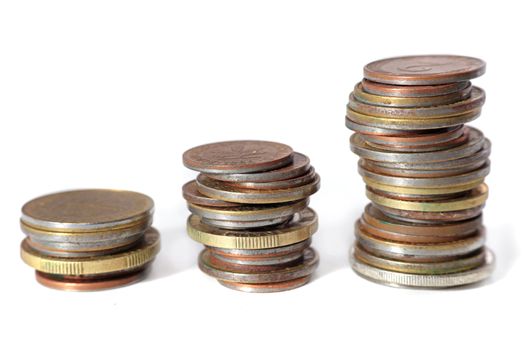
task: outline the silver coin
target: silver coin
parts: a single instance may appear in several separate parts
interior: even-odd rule
[[[491,275],[494,269],[494,255],[490,250],[486,249],[485,260],[482,266],[466,271],[457,273],[437,275],[430,275],[410,274],[391,271],[377,268],[363,263],[354,258],[352,252],[350,255],[350,264],[355,272],[364,277],[375,282],[392,286],[401,287],[432,288],[447,288],[454,287],[476,283],[486,279]]]
[[[203,223],[209,225],[224,229],[241,230],[255,228],[260,228],[270,226],[274,226],[279,225],[291,220],[293,217],[293,213],[292,215],[283,217],[279,217],[268,219],[259,220],[251,221],[242,221],[222,220],[218,220],[210,219],[202,217],[201,219]]]

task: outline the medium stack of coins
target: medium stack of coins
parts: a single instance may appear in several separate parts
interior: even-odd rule
[[[86,291],[105,289],[126,285],[141,280],[160,248],[160,239],[158,231],[151,227],[154,204],[150,197],[135,192],[108,190],[78,190],[52,194],[33,199],[22,207],[21,229],[27,236],[21,243],[21,256],[24,262],[35,269],[37,281],[46,286],[63,290]]]
[[[366,184],[366,193],[371,202],[355,226],[356,241],[351,256],[352,267],[359,274],[374,281],[391,285],[435,288],[456,286],[478,282],[488,277],[493,270],[493,254],[484,246],[485,233],[480,216],[489,192],[484,180],[489,172],[490,143],[479,130],[463,125],[479,117],[485,98],[483,90],[470,84],[469,80],[484,74],[485,62],[471,57],[436,55],[399,57],[372,62],[364,67],[364,79],[356,85],[347,105],[346,126],[357,133],[350,137],[351,150],[360,157],[359,172]]]
[[[320,178],[305,155],[295,152],[289,146],[274,142],[258,141],[233,141],[202,145],[186,151],[183,156],[184,166],[200,172],[196,180],[183,185],[183,195],[191,212],[187,222],[187,232],[191,238],[205,245],[199,257],[199,266],[202,271],[218,280],[222,285],[237,290],[249,292],[276,292],[296,288],[307,283],[318,264],[318,254],[310,247],[312,235],[317,231],[318,222],[316,213],[308,207],[309,197],[319,190]]]

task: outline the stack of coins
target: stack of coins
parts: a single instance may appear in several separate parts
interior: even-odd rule
[[[191,238],[205,245],[199,257],[199,266],[202,271],[218,280],[222,285],[237,290],[249,292],[276,292],[296,288],[307,283],[318,264],[318,254],[310,247],[312,235],[317,231],[318,222],[316,213],[308,207],[310,196],[319,190],[320,179],[306,155],[295,152],[288,146],[280,143],[261,141],[232,141],[207,144],[193,148],[183,153],[184,166],[200,172],[196,179],[183,185],[183,195],[191,212],[187,222],[187,232]]]
[[[485,231],[482,225],[481,213],[488,195],[488,189],[484,181],[489,172],[490,143],[480,131],[464,124],[478,117],[485,100],[484,91],[472,85],[468,80],[483,75],[486,63],[476,58],[456,56],[435,55],[399,57],[372,62],[364,67],[364,79],[356,85],[349,98],[346,121],[347,127],[356,132],[350,137],[351,150],[359,156],[359,172],[366,184],[366,194],[371,202],[355,226],[356,240],[351,258],[352,267],[358,274],[380,283],[403,286],[436,288],[456,286],[478,282],[488,277],[493,269],[493,254],[484,246]]]
[[[154,204],[151,198],[137,192],[93,189],[71,191],[52,194],[33,199],[22,207],[21,228],[27,237],[21,243],[21,256],[23,261],[36,270],[36,279],[45,286],[64,290],[85,291],[105,289],[126,285],[141,280],[160,248],[160,239],[158,231],[151,227]]]

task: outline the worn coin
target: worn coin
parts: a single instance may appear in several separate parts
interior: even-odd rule
[[[368,64],[364,67],[364,77],[369,80],[381,83],[397,85],[430,85],[443,84],[469,80],[481,76],[485,71],[486,66],[485,62],[479,59],[471,57],[450,55],[422,55],[418,56],[410,56],[396,57],[379,60]]]
[[[280,143],[263,141],[246,140],[248,141],[232,141],[212,143],[199,146],[187,150],[183,155],[183,162],[186,167],[200,172],[220,174],[228,174],[245,173],[267,171],[286,166],[292,162],[292,157],[293,151],[291,147]]]
[[[198,191],[196,180],[192,180],[183,185],[182,192],[183,190],[183,196],[188,202],[188,203],[210,207],[220,207],[218,208],[227,207],[238,207],[241,205],[238,203],[228,202],[209,197],[204,195]]]
[[[433,85],[414,85],[408,86],[377,83],[366,79],[362,79],[361,84],[364,91],[372,94],[390,97],[430,97],[451,94],[462,90],[466,88],[471,84],[467,81],[463,81],[452,83]]]

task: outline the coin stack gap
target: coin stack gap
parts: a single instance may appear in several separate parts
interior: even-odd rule
[[[154,207],[153,199],[137,192],[96,189],[88,189],[63,192],[43,196],[27,202],[22,209],[21,228],[27,237],[21,242],[21,256],[24,262],[36,270],[36,280],[45,286],[61,290],[80,291],[91,291],[124,286],[142,279],[160,249],[160,239],[159,232],[151,227]]]
[[[468,81],[485,73],[485,63],[477,58],[443,55],[398,57],[372,62],[364,67],[364,79],[355,86],[347,104],[346,126],[355,132],[350,138],[350,149],[360,157],[358,169],[366,185],[366,195],[371,202],[355,225],[355,243],[350,255],[353,269],[363,277],[386,285],[429,288],[443,288],[476,283],[489,277],[493,269],[494,254],[485,246],[485,230],[482,224],[482,210],[488,195],[488,188],[484,181],[490,170],[489,156],[491,145],[480,130],[464,125],[478,117],[485,100],[485,92]]]
[[[318,255],[311,246],[311,236],[317,231],[318,221],[316,213],[308,207],[310,196],[319,190],[320,178],[311,165],[308,157],[283,144],[264,141],[230,141],[202,145],[186,151],[183,156],[183,162],[186,167],[200,172],[196,179],[185,184],[182,190],[191,214],[187,222],[187,232],[192,239],[206,246],[199,256],[199,267],[206,274],[217,279],[222,285],[236,290],[248,292],[277,292],[297,288],[307,283],[318,264]]]

